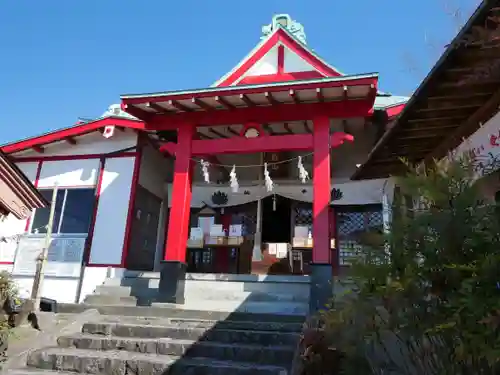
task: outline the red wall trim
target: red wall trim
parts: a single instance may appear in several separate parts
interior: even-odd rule
[[[38,163],[37,169],[34,182],[33,184],[35,188],[38,188],[39,181],[41,173],[43,161],[39,160]],[[25,228],[25,232],[28,232],[31,222],[31,220],[33,213],[32,214],[28,219],[27,219]]]
[[[125,152],[114,154],[109,154],[105,153],[99,154],[86,154],[72,155],[50,156],[45,156],[23,157],[13,157],[10,159],[17,163],[29,162],[44,161],[55,161],[76,160],[95,159],[99,159],[105,157],[106,159],[128,157],[134,157],[138,155],[138,151],[134,151],[130,152]]]
[[[121,267],[125,268],[127,256],[129,251],[130,246],[132,225],[134,213],[135,200],[136,196],[136,192],[139,181],[140,169],[143,153],[142,146],[143,148],[143,139],[139,133],[137,146],[138,150],[137,155],[135,159],[130,194],[128,211],[125,232],[122,252]]]
[[[93,211],[92,217],[85,247],[84,259],[84,263],[89,266],[97,266],[94,264],[89,264],[93,237],[94,233],[99,203],[99,201],[105,169],[105,164],[106,158],[100,158],[100,164],[95,196],[94,210]]]
[[[13,265],[14,263],[15,262],[10,262],[0,261],[0,265]]]
[[[247,84],[257,84],[270,83],[290,81],[299,80],[303,80],[320,78],[324,77],[322,74],[316,71],[305,71],[301,72],[291,72],[274,74],[270,74],[255,76],[250,76],[244,77],[240,82],[239,80],[238,85]]]

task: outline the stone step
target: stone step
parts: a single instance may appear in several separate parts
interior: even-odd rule
[[[175,356],[186,358],[201,357],[222,360],[230,358],[232,361],[287,366],[292,363],[295,346],[263,346],[248,344],[225,343],[189,340],[175,340],[168,338],[148,338],[105,336],[82,334],[75,334],[66,336],[58,337],[58,347],[108,351],[117,351],[122,350],[131,352],[148,353]]]
[[[64,372],[53,370],[42,370],[37,368],[29,367],[25,367],[27,368],[11,369],[2,371],[2,375],[73,375],[76,373],[72,372]]]
[[[220,300],[243,301],[270,302],[290,301],[307,302],[309,298],[309,294],[276,293],[238,291],[219,291],[215,292],[211,290],[192,288],[185,289],[185,298],[188,299]],[[109,295],[127,297],[125,296],[146,297],[155,297],[158,293],[158,289],[146,288],[137,289],[130,286],[99,285],[96,289],[95,293],[99,295]]]
[[[309,304],[306,302],[267,302],[241,301],[207,300],[186,299],[185,304],[157,303],[152,303],[152,306],[161,307],[169,307],[181,310],[185,309],[190,310],[197,308],[201,310],[211,311],[232,312],[252,313],[257,314],[271,314],[292,315],[305,316],[309,310]]]
[[[117,315],[135,317],[154,317],[173,318],[192,319],[213,320],[222,321],[226,320],[241,321],[247,321],[301,323],[305,322],[305,316],[297,315],[267,314],[259,314],[238,312],[210,311],[204,311],[196,309],[178,309],[171,306],[154,306],[150,307],[142,306],[121,306],[113,305],[109,306],[85,304],[80,304],[60,303],[57,310],[62,313],[80,313],[87,310],[94,309],[98,310],[101,315]]]
[[[167,337],[173,339],[204,341],[210,341],[224,343],[233,343],[256,344],[264,346],[292,346],[296,345],[300,337],[299,333],[266,331],[204,328],[184,327],[173,325],[154,325],[132,324],[101,322],[91,322],[83,324],[82,333],[88,334],[112,336],[122,337],[163,338]]]
[[[94,295],[89,295],[85,298],[84,303],[89,304],[111,305],[128,306],[137,306],[137,298],[133,296],[108,295],[93,294]]]
[[[28,366],[49,370],[67,371],[79,373],[112,375],[110,374],[122,374],[147,375],[167,373],[171,375],[186,375],[190,374],[203,375],[215,374],[220,375],[283,375],[287,373],[285,368],[277,366],[252,364],[240,362],[211,360],[206,358],[182,358],[171,356],[143,353],[132,353],[125,351],[97,351],[69,348],[49,348],[31,352],[28,358]]]
[[[275,321],[248,321],[226,320],[219,321],[213,320],[190,319],[178,318],[138,317],[128,316],[108,316],[99,317],[99,322],[144,325],[169,326],[173,325],[185,328],[223,329],[249,330],[266,331],[289,332],[301,332],[303,327],[303,323]]]

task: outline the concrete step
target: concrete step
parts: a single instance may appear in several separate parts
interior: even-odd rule
[[[28,360],[28,366],[50,370],[67,371],[79,373],[104,374],[108,375],[115,374],[121,374],[148,375],[166,373],[170,375],[186,375],[190,374],[203,375],[215,374],[220,375],[282,375],[287,373],[284,367],[254,364],[230,361],[220,361],[203,358],[180,359],[179,357],[144,353],[132,353],[125,351],[97,351],[69,348],[48,348],[30,353]]]
[[[163,338],[167,337],[172,339],[185,340],[208,341],[233,344],[239,343],[246,344],[256,344],[264,346],[293,346],[297,344],[300,337],[299,333],[266,331],[204,328],[186,327],[175,325],[151,325],[119,323],[99,322],[91,322],[83,324],[82,333],[87,334],[111,336],[116,336],[124,338],[136,337],[149,338]]]
[[[125,306],[137,306],[137,298],[132,296],[108,295],[93,294],[95,295],[89,295],[85,298],[84,303],[89,304],[114,305]]]
[[[85,304],[76,304],[60,303],[57,310],[62,313],[80,313],[87,310],[94,309],[98,310],[100,314],[104,315],[138,317],[151,317],[174,318],[190,319],[213,320],[222,321],[227,320],[255,322],[253,321],[266,322],[304,323],[306,317],[299,315],[265,314],[259,314],[239,312],[211,311],[204,311],[197,309],[178,309],[171,306],[154,306],[150,307],[140,306],[123,306],[113,305],[109,306]]]
[[[259,314],[271,314],[292,315],[305,316],[309,310],[309,306],[307,302],[262,302],[244,301],[206,300],[186,299],[185,304],[157,303],[152,303],[152,306],[161,307],[169,307],[181,310],[184,309],[191,310],[197,308],[201,310],[211,311],[232,312],[252,313]]]
[[[168,338],[148,338],[105,336],[82,334],[67,335],[58,338],[58,347],[108,351],[118,351],[122,350],[132,352],[146,353],[175,356],[186,358],[201,357],[222,360],[230,358],[232,361],[276,365],[289,366],[293,359],[295,346],[263,346],[248,344],[241,344],[188,340],[175,340]]]
[[[295,294],[283,292],[279,293],[254,292],[240,291],[218,291],[194,288],[187,288],[185,291],[185,299],[208,300],[220,300],[243,301],[272,302],[288,301],[307,302],[309,298],[309,293],[305,294]],[[146,288],[138,289],[128,286],[101,285],[96,288],[95,294],[102,295],[108,295],[124,297],[131,296],[140,297],[155,297],[158,293],[158,289]]]
[[[2,375],[73,375],[76,373],[72,372],[64,372],[52,370],[42,370],[37,368],[29,367],[25,367],[27,368],[11,369],[2,371]]]
[[[276,321],[248,321],[226,320],[219,321],[213,320],[188,319],[180,318],[137,317],[129,316],[108,316],[99,317],[99,322],[144,325],[167,326],[173,325],[185,328],[223,329],[249,330],[287,332],[301,332],[304,323]]]

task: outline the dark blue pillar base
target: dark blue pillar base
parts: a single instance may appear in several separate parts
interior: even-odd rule
[[[332,264],[311,264],[311,284],[309,308],[310,314],[314,314],[321,310],[325,309],[330,302],[333,295],[333,287]]]
[[[185,278],[187,265],[185,263],[177,261],[161,261],[160,266],[160,277],[158,298],[158,302],[169,303],[184,304],[184,300]]]

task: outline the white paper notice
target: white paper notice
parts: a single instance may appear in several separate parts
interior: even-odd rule
[[[277,243],[276,246],[276,257],[279,258],[286,258],[288,253],[288,243]]]
[[[204,234],[202,228],[198,227],[192,227],[190,233],[190,239],[197,240],[203,239]]]
[[[215,224],[217,225],[212,225],[210,228],[210,236],[214,237],[219,236],[224,236],[225,234],[223,230],[223,226],[219,224]]]
[[[215,218],[213,217],[199,217],[198,220],[198,227],[200,227],[205,235],[210,233],[210,229],[214,224]]]
[[[229,236],[242,236],[242,225],[240,224],[236,224],[238,225],[230,225],[229,230]]]
[[[277,244],[275,243],[268,243],[268,253],[271,255],[275,255],[277,252]]]
[[[310,229],[306,226],[295,226],[294,233],[294,237],[299,238],[308,238],[309,230]]]

